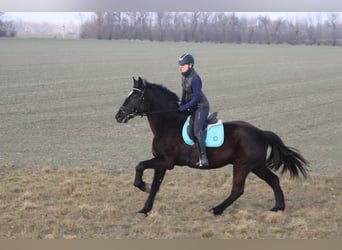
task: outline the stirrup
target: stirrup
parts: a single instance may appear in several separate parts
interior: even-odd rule
[[[201,158],[199,161],[199,162],[196,163],[197,166],[201,167],[205,167],[209,166],[209,163],[207,159],[203,161],[202,160]]]

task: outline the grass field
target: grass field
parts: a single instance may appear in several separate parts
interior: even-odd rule
[[[0,40],[0,214],[0,238],[341,238],[342,92],[342,51],[340,47],[242,45],[144,42],[140,41],[122,41],[20,39],[16,40]],[[251,176],[246,187],[246,192],[223,216],[213,217],[203,213],[228,195],[231,183],[231,167],[201,173],[187,168],[174,170],[163,185],[153,212],[147,220],[133,214],[142,207],[146,195],[132,187],[135,164],[151,157],[151,133],[145,118],[137,118],[124,125],[116,123],[114,115],[131,88],[131,76],[141,76],[152,82],[161,83],[178,94],[181,90],[177,57],[185,51],[193,53],[196,60],[196,69],[200,74],[213,111],[218,111],[221,120],[245,120],[263,129],[271,130],[279,134],[287,145],[298,148],[311,163],[311,179],[303,182],[281,178],[289,210],[274,215],[265,211],[273,205],[271,190],[263,183]]]
[[[156,205],[148,217],[136,214],[147,196],[132,186],[132,173],[128,172],[114,175],[102,170],[74,169],[29,168],[24,170],[19,168],[1,167],[0,215],[1,224],[0,238],[36,238],[51,239],[100,238],[133,239],[242,239],[250,238],[257,239],[341,239],[342,212],[341,197],[342,188],[341,184],[342,178],[334,176],[326,177],[314,176],[310,180],[303,182],[282,178],[283,187],[287,200],[287,209],[283,212],[267,212],[273,205],[273,199],[270,188],[260,180],[252,176],[247,181],[245,194],[220,216],[215,217],[207,211],[227,196],[231,185],[232,176],[223,169],[209,171],[204,174],[183,169],[169,172],[156,199]]]

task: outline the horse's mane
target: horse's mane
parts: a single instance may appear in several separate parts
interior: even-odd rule
[[[179,108],[179,97],[173,92],[167,88],[160,84],[152,83],[145,81],[145,87],[153,92],[152,98],[163,108],[165,109],[176,110]]]

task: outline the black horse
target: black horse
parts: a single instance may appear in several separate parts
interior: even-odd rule
[[[179,99],[177,95],[161,85],[148,82],[140,78],[134,80],[133,88],[115,116],[118,122],[125,122],[138,115],[147,116],[153,135],[153,141],[152,146],[153,158],[139,163],[136,167],[134,185],[143,191],[150,193],[144,206],[139,212],[147,215],[151,210],[157,193],[167,170],[172,170],[175,165],[182,166],[186,165],[192,168],[209,169],[219,168],[229,164],[233,164],[233,185],[229,197],[211,210],[216,215],[222,214],[224,210],[243,194],[246,177],[251,172],[269,184],[273,190],[275,198],[275,205],[270,211],[285,210],[284,195],[279,183],[279,179],[271,170],[275,171],[282,168],[282,173],[288,171],[292,177],[298,177],[300,173],[305,177],[307,176],[306,166],[307,162],[297,150],[287,147],[275,133],[261,130],[246,122],[241,121],[225,122],[224,127],[225,136],[223,145],[217,148],[207,148],[209,167],[198,167],[196,163],[198,159],[197,150],[193,150],[193,146],[189,146],[183,142],[181,133],[182,127],[188,115],[187,112],[179,112]],[[143,180],[143,173],[145,169],[154,169],[154,176],[150,189]],[[267,159],[267,152],[268,146],[272,149]]]

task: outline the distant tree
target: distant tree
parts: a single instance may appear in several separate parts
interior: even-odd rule
[[[14,22],[3,20],[3,19],[5,15],[5,12],[0,12],[0,37],[12,37],[16,36],[16,32],[15,27],[13,23]]]
[[[96,12],[90,20],[82,24],[81,29],[81,38],[114,39],[132,39],[166,41],[184,41],[207,42],[230,43],[253,43],[276,44],[286,43],[291,44],[305,44],[310,45],[314,44],[339,45],[342,39],[342,25],[339,13],[329,13],[326,18],[322,18],[322,12],[306,18],[287,19],[281,18],[273,20],[267,15],[261,15],[257,17],[241,17],[234,13],[220,12]]]
[[[232,43],[241,43],[241,32],[242,32],[240,24],[240,18],[237,17],[235,13],[233,13],[227,16],[227,24],[228,22],[227,30],[227,34],[228,34],[227,38],[227,42]]]
[[[106,13],[100,12],[96,12],[96,38],[100,40],[103,39],[104,18],[105,14]]]
[[[274,43],[279,44],[284,42],[283,37],[283,35],[285,27],[285,23],[283,19],[282,18],[278,18],[273,24],[273,31],[272,33],[273,39],[272,39]]]
[[[115,18],[113,14],[110,12],[106,12],[104,13],[103,22],[103,26],[101,30],[103,39],[112,40],[114,35],[114,29],[115,25],[114,18]]]
[[[200,17],[200,21],[201,23],[198,29],[198,40],[199,42],[203,42],[208,41],[210,37],[209,33],[210,21],[211,13],[201,13]]]
[[[167,13],[163,12],[157,12],[157,17],[156,21],[157,21],[155,30],[155,34],[154,38],[157,40],[161,41],[165,41],[166,39],[166,31],[168,28],[168,17]]]
[[[96,15],[93,15],[91,19],[90,20],[83,23],[82,23],[80,31],[80,38],[82,39],[86,39],[97,38],[97,32],[98,28],[96,20]]]
[[[305,43],[309,45],[318,44],[318,38],[317,33],[318,33],[316,28],[315,21],[312,17],[308,17],[306,20],[305,24],[306,28],[307,36],[307,41]]]
[[[330,13],[328,16],[327,25],[331,30],[331,44],[334,46],[338,45],[337,44],[337,28],[339,24],[339,17],[340,19],[339,13]]]
[[[199,21],[200,13],[201,12],[193,12],[191,15],[191,19],[190,34],[189,34],[191,38],[189,39],[192,41],[198,42],[200,40],[199,38],[199,34],[198,32],[200,24],[199,26],[200,19]]]
[[[262,34],[263,40],[263,42],[269,44],[271,43],[270,34],[270,26],[271,22],[270,18],[266,15],[264,16],[259,16],[258,20],[262,30],[263,30],[263,36]]]
[[[111,13],[113,25],[113,39],[116,39],[121,37],[122,33],[122,26],[121,28],[122,20],[122,12],[113,12]]]

